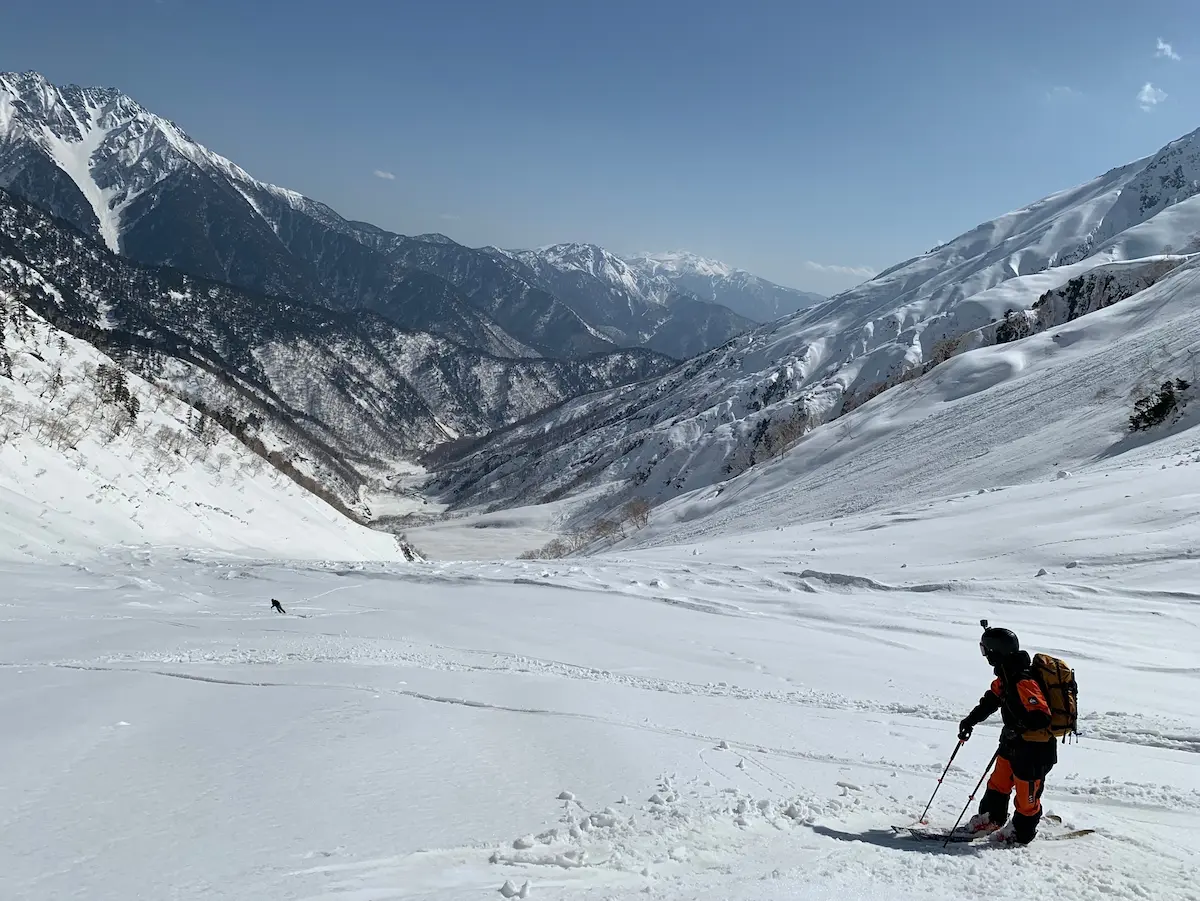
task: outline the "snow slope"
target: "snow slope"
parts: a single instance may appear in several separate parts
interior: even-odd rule
[[[1176,266],[1168,276],[1129,298],[1017,342],[982,348],[953,358],[926,375],[881,395],[836,422],[811,432],[780,460],[755,467],[724,484],[686,494],[660,508],[648,540],[675,543],[701,533],[725,534],[805,519],[830,518],[883,509],[933,496],[1054,479],[1059,472],[1101,471],[1130,457],[1172,463],[1176,454],[1200,451],[1200,432],[1195,407],[1185,406],[1182,413],[1147,433],[1130,434],[1129,419],[1135,403],[1170,378],[1196,383],[1200,361],[1200,326],[1194,314],[1200,295],[1200,267],[1195,262]]]
[[[1195,701],[1195,636],[1200,625],[1194,581],[1200,466],[1161,468],[1140,462],[1115,472],[891,508],[886,512],[561,564],[295,565],[176,559],[153,550],[112,553],[83,565],[0,563],[7,590],[0,608],[0,794],[0,868],[9,897],[232,899],[479,899],[510,892],[571,901],[607,898],[963,901],[1200,899],[1200,713]],[[1081,686],[1082,740],[1062,748],[1043,801],[1062,824],[1046,823],[1042,836],[1084,826],[1094,835],[1019,849],[938,845],[894,838],[889,827],[918,817],[954,745],[957,724],[992,678],[976,647],[981,616],[1017,630],[1025,646],[1062,655],[1075,665]],[[987,723],[958,756],[929,814],[935,827],[952,824],[994,748],[998,727]],[[280,598],[289,615],[271,613],[268,599]]]
[[[988,442],[1033,440],[1047,422],[1040,408],[1023,408],[1043,391],[1022,368],[1028,355],[1040,360],[1053,345],[1053,335],[1041,335],[1028,350],[1009,344],[993,351],[973,349],[1064,323],[1059,304],[1038,302],[1080,279],[1093,294],[1078,310],[1085,314],[1119,300],[1118,308],[1144,297],[1149,317],[1081,318],[1071,329],[1075,361],[1085,348],[1114,369],[1113,390],[1117,394],[1151,372],[1139,361],[1164,341],[1178,353],[1191,352],[1173,336],[1191,330],[1190,319],[1196,296],[1190,266],[1200,248],[1199,133],[1192,133],[1154,155],[1000,217],[830,300],[738,337],[659,378],[634,387],[578,399],[497,436],[441,474],[432,487],[453,505],[514,505],[575,495],[607,485],[612,506],[634,493],[659,504],[689,492],[707,489],[772,455],[763,437],[775,428],[799,433],[835,419],[879,392],[956,354],[966,359],[889,392],[925,391],[912,386],[930,379],[941,386],[961,375],[958,385],[944,389],[949,400],[984,391],[1008,395],[1019,423],[1009,418]],[[1114,440],[1113,422],[1127,415],[1128,398],[1113,399],[1102,421],[1080,422],[1080,446],[1095,454]],[[960,441],[954,431],[962,421],[943,413],[913,434],[930,443],[927,459],[935,459],[934,442]],[[827,426],[807,438],[823,448],[837,437]],[[583,515],[596,516],[608,509],[592,503]],[[1129,336],[1126,323],[1137,324],[1143,338]],[[1170,355],[1159,354],[1158,364],[1176,365]],[[884,420],[862,428],[888,428]]]
[[[124,401],[106,401],[100,366],[119,368],[92,346],[57,329],[0,294],[0,357],[11,362],[12,378],[0,376],[0,561],[55,560],[77,565],[111,548],[172,548],[278,559],[404,560],[402,548],[393,536],[361,527],[284,476],[214,424],[201,435],[194,408],[131,373],[124,377],[139,409],[132,417]]]

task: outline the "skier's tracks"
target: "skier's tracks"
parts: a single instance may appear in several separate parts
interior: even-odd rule
[[[860,757],[847,757],[724,740],[720,737],[658,724],[622,720],[579,712],[505,705],[459,697],[434,695],[412,690],[364,685],[324,683],[282,682],[220,678],[176,671],[128,666],[105,666],[64,663],[6,664],[0,666],[39,666],[79,671],[125,673],[156,676],[215,685],[239,687],[345,691],[404,697],[424,702],[457,706],[480,710],[533,716],[572,719],[703,742],[713,746],[724,744],[728,749],[747,755],[757,753],[840,766],[852,765],[887,771],[903,770],[923,774],[930,772],[932,765],[908,765],[883,759],[871,760]],[[760,764],[763,770],[774,773],[770,768]]]

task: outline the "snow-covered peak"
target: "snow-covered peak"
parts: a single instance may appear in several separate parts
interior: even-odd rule
[[[657,253],[639,253],[629,258],[629,262],[653,274],[688,274],[714,278],[728,278],[736,272],[744,272],[719,261],[704,257],[685,251],[672,251]]]
[[[81,87],[73,84],[59,89],[38,72],[0,73],[0,92],[9,99],[8,109],[15,113],[19,104],[23,104],[27,113],[50,124],[79,135],[78,120],[91,118],[92,112],[98,110],[110,117],[120,109],[131,115],[145,112],[135,101],[123,95],[116,88],[102,87]],[[7,124],[0,120],[0,125]]]
[[[782,286],[725,263],[685,251],[645,253],[628,258],[628,263],[645,277],[667,281],[676,290],[685,291],[703,300],[723,305],[756,322],[769,322],[824,300],[823,296]]]
[[[541,247],[537,251],[518,254],[527,260],[531,253],[542,261],[559,269],[585,272],[608,283],[643,296],[647,293],[646,286],[640,283],[636,272],[623,260],[616,255],[595,244],[570,242]]]
[[[97,233],[109,248],[119,252],[128,208],[166,178],[191,166],[230,183],[254,207],[253,195],[264,191],[295,207],[303,207],[324,219],[337,215],[297,193],[259,181],[237,165],[195,141],[174,122],[150,112],[119,90],[104,87],[56,86],[37,72],[0,73],[0,187],[6,187],[31,165],[31,154],[39,152],[74,183],[94,214]]]
[[[1063,254],[1059,262],[1073,263],[1105,248],[1114,238],[1152,219],[1173,206],[1188,200],[1200,193],[1200,129],[1169,143],[1150,158],[1140,164],[1141,168],[1137,175],[1126,183],[1099,226],[1094,230],[1075,248]]]

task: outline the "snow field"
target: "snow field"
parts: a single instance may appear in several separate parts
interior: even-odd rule
[[[0,717],[11,726],[0,748],[1,862],[15,897],[328,899],[462,899],[521,895],[558,898],[947,899],[1055,897],[1067,899],[1200,899],[1194,850],[1200,835],[1200,719],[1195,702],[1194,504],[1195,468],[1142,467],[949,498],[867,515],[559,563],[268,564],[119,551],[85,565],[3,564],[8,594],[0,611]],[[979,617],[1016,629],[1026,647],[1062,655],[1077,667],[1083,712],[1081,742],[1062,748],[1044,802],[1063,822],[1044,829],[1096,828],[1094,836],[1015,849],[935,845],[890,834],[919,815],[953,746],[958,722],[991,681],[977,647]],[[987,723],[959,755],[929,815],[932,825],[950,825],[992,751],[999,725]],[[1081,522],[1077,541],[1055,531],[1070,516]],[[281,598],[290,615],[271,613],[269,598]]]

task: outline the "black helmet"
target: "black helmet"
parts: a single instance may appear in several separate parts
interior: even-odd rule
[[[994,665],[1001,661],[1018,653],[1020,649],[1018,639],[1015,633],[1007,629],[993,627],[989,628],[986,620],[981,620],[984,630],[980,642],[981,653],[988,661]]]

